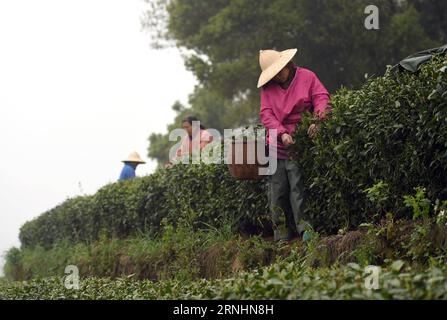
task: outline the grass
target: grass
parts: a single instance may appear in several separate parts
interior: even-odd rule
[[[240,247],[241,238],[224,230],[210,229],[206,231],[193,231],[185,227],[178,227],[166,226],[164,234],[156,237],[142,235],[126,239],[109,239],[105,238],[91,244],[78,243],[73,245],[67,241],[61,241],[50,249],[45,249],[39,246],[33,248],[15,249],[11,250],[13,258],[8,260],[5,270],[8,277],[15,280],[24,280],[39,277],[62,276],[67,265],[77,265],[82,276],[113,277],[132,275],[139,279],[163,280],[173,278],[183,280],[189,280],[200,277],[215,277],[226,276],[231,273],[231,257],[234,253],[234,248]]]
[[[371,225],[363,229],[325,237],[318,235],[309,244],[298,241],[288,244],[277,244],[257,236],[246,238],[232,234],[230,229],[226,230],[211,229],[198,231],[186,226],[165,226],[165,233],[156,237],[143,235],[126,239],[109,239],[105,238],[91,244],[71,244],[64,240],[48,250],[41,247],[10,250],[9,258],[5,268],[6,274],[11,280],[28,280],[38,277],[64,276],[65,267],[69,265],[77,266],[82,277],[105,277],[116,278],[129,276],[141,280],[161,281],[172,279],[182,281],[192,281],[202,278],[210,279],[229,278],[242,271],[248,271],[271,264],[281,259],[294,262],[303,260],[308,268],[322,268],[340,264],[357,263],[361,265],[382,265],[389,260],[403,260],[415,265],[427,266],[434,260],[445,261],[447,250],[447,231],[445,226],[440,226],[435,220],[395,221],[391,218],[383,221],[378,225]]]

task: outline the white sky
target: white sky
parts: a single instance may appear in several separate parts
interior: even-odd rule
[[[122,166],[121,160],[131,151],[135,150],[146,160],[147,139],[151,132],[164,132],[175,115],[170,106],[177,100],[186,102],[196,83],[194,77],[186,71],[179,53],[176,49],[155,50],[150,48],[148,35],[141,30],[140,19],[147,5],[141,0],[0,0],[0,231],[0,254],[13,246],[19,246],[18,233],[22,224],[70,197],[81,194],[80,182],[84,193],[92,194],[100,187],[117,179]],[[155,163],[149,161],[147,165],[138,167],[137,174],[144,175],[154,171]]]

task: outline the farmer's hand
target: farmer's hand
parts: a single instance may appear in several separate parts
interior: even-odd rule
[[[309,127],[308,132],[309,137],[312,138],[313,138],[318,134],[319,130],[319,125],[315,124],[311,124]]]
[[[282,142],[283,143],[285,147],[289,147],[291,145],[295,143],[295,142],[291,136],[289,134],[285,133],[281,136]]]

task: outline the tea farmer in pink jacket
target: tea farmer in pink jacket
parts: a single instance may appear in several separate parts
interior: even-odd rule
[[[297,165],[289,158],[288,147],[300,141],[294,141],[293,134],[297,125],[301,120],[301,113],[313,110],[314,116],[323,119],[331,107],[329,106],[330,95],[315,73],[307,69],[295,66],[292,60],[298,50],[291,49],[280,52],[273,50],[260,50],[260,64],[262,71],[258,83],[258,88],[261,88],[261,105],[260,118],[266,129],[277,129],[277,142],[268,136],[268,142],[277,152],[277,171],[270,176],[268,192],[270,210],[272,215],[275,241],[288,240],[303,234],[305,227],[299,223],[303,220],[304,202],[304,196],[303,177]],[[317,125],[311,125],[307,133],[312,137],[319,131]],[[285,215],[285,228],[281,228],[281,215]]]
[[[190,155],[198,152],[202,150],[205,146],[213,141],[213,137],[205,128],[196,117],[192,116],[187,116],[182,122],[182,127],[188,134],[182,139],[180,147],[177,150],[173,160],[176,158],[180,158],[186,155]],[[198,144],[199,150],[193,150],[193,145],[194,147],[193,141],[194,137],[199,139]],[[194,132],[193,127],[193,122],[197,122],[199,124],[199,130],[196,132]],[[171,163],[168,163],[167,166],[171,166]]]

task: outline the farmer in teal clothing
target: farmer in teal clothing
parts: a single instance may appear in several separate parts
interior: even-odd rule
[[[121,172],[119,179],[119,181],[127,180],[135,178],[136,176],[135,172],[138,165],[146,163],[142,160],[137,152],[133,152],[126,158],[128,159],[123,160],[124,164],[124,166]]]

